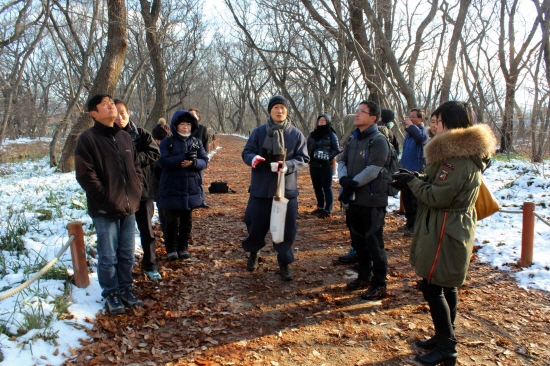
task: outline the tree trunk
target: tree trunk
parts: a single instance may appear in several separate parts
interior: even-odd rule
[[[108,0],[108,17],[109,21],[108,30],[108,41],[101,67],[98,71],[90,92],[90,96],[101,93],[114,94],[124,62],[128,45],[126,32],[127,12],[124,0]],[[78,136],[87,128],[91,126],[93,122],[88,113],[82,113],[77,122],[71,129],[64,146],[60,163],[59,168],[61,172],[69,172],[74,170],[74,150]]]
[[[167,106],[167,93],[166,70],[162,54],[161,42],[157,30],[157,25],[162,4],[162,0],[154,0],[152,4],[146,0],[140,0],[141,8],[141,12],[145,24],[146,36],[146,41],[153,70],[155,90],[155,103],[152,110],[147,119],[145,126],[146,129],[150,130],[155,126],[159,118],[165,117]]]

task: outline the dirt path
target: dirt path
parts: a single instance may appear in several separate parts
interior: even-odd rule
[[[241,248],[241,239],[247,235],[243,217],[248,197],[249,171],[240,158],[245,139],[220,135],[221,148],[212,160],[205,176],[206,184],[216,180],[225,180],[237,194],[209,195],[207,199],[212,208],[194,211],[192,257],[187,261],[167,262],[163,248],[158,251],[163,282],[155,283],[145,279],[139,266],[135,268],[136,293],[145,300],[146,307],[117,316],[98,314],[93,329],[87,332],[92,339],[82,341],[82,347],[68,365],[103,365],[107,364],[136,365],[417,365],[413,357],[421,350],[414,345],[415,340],[433,335],[433,331],[427,307],[420,292],[414,286],[416,278],[408,262],[409,240],[395,230],[403,224],[403,218],[387,214],[385,240],[390,266],[388,279],[389,299],[368,303],[358,298],[359,292],[346,292],[345,284],[354,273],[351,267],[337,264],[334,259],[349,249],[349,238],[342,212],[337,211],[332,219],[319,219],[307,214],[315,208],[315,201],[307,169],[299,173],[299,196],[298,234],[294,247],[297,260],[291,267],[296,280],[288,283],[279,279],[275,253],[270,243],[265,248],[259,270],[253,274],[245,270],[247,257]],[[459,365],[550,365],[550,298],[547,292],[521,290],[508,274],[479,263],[474,258],[467,282],[461,289],[457,327]]]

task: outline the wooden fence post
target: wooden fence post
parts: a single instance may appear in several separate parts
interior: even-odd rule
[[[522,244],[520,264],[521,267],[528,267],[532,265],[533,253],[533,249],[535,221],[535,217],[533,213],[536,207],[535,203],[531,202],[524,202],[523,207],[523,223],[522,240]]]
[[[68,224],[67,228],[69,236],[74,235],[74,240],[70,243],[72,261],[74,272],[74,281],[76,286],[80,288],[84,288],[88,287],[90,283],[87,263],[82,223],[78,221],[75,221]]]

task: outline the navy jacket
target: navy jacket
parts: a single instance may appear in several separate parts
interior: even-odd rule
[[[202,205],[202,193],[200,171],[206,168],[208,163],[208,158],[201,141],[191,137],[185,138],[178,133],[174,125],[177,115],[173,116],[171,125],[172,137],[163,139],[160,145],[161,156],[158,162],[159,166],[162,170],[159,187],[159,191],[157,204],[159,209],[180,210],[191,210]],[[181,161],[188,160],[185,155],[192,150],[197,150],[197,158],[194,164],[186,168],[181,168]],[[171,150],[168,145],[172,145]]]
[[[408,170],[413,171],[422,172],[426,164],[423,150],[425,145],[429,139],[424,129],[424,125],[422,123],[417,126],[413,124],[405,129],[406,133],[403,145],[403,150],[400,162],[402,167]]]

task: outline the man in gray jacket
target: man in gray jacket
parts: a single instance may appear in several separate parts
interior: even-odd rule
[[[390,152],[388,140],[378,130],[376,123],[380,115],[380,107],[372,101],[362,101],[355,114],[354,125],[358,128],[352,133],[352,137],[344,148],[343,156],[338,164],[338,175],[342,190],[339,199],[345,204],[349,204],[348,212],[349,224],[353,247],[357,253],[359,266],[359,275],[357,279],[347,284],[347,289],[354,290],[368,287],[367,291],[361,293],[362,298],[368,300],[380,299],[386,295],[386,277],[388,264],[383,241],[383,226],[388,198],[388,184],[391,179],[387,170],[390,160]]]
[[[308,164],[309,159],[305,137],[296,127],[292,126],[288,114],[288,102],[283,96],[277,95],[269,99],[268,108],[269,117],[264,125],[258,127],[253,130],[242,152],[242,158],[245,163],[252,167],[249,191],[250,195],[244,218],[247,227],[248,235],[242,242],[243,249],[250,254],[246,270],[255,271],[258,267],[259,251],[266,245],[265,236],[269,230],[272,201],[276,192],[278,172],[282,171],[285,175],[285,197],[289,200],[286,213],[284,241],[274,245],[282,279],[289,282],[293,278],[288,265],[294,261],[292,246],[295,239],[297,228],[296,220],[298,208],[297,172]],[[271,163],[276,163],[277,168],[272,169]]]

